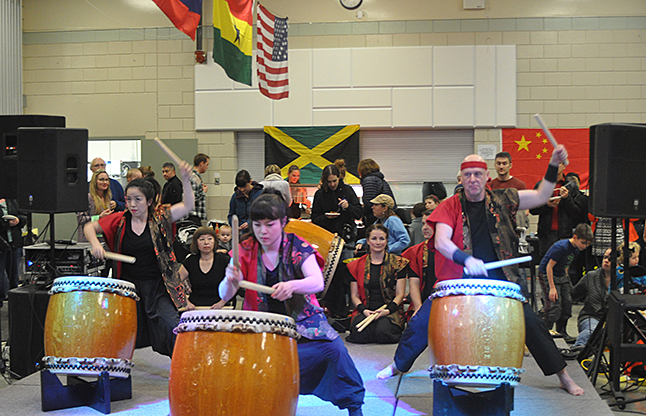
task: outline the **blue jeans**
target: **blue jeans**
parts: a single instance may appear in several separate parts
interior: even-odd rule
[[[572,348],[585,346],[595,329],[599,322],[599,319],[592,317],[586,317],[578,322],[578,329],[579,333],[577,337],[576,341]]]
[[[427,348],[428,342],[428,330],[430,313],[432,302],[430,298],[427,298],[415,315],[409,321],[407,326],[402,334],[399,344],[395,353],[394,360],[396,368],[400,371],[405,372],[409,371],[417,358]]]

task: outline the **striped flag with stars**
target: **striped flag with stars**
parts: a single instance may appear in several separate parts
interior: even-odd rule
[[[260,4],[258,4],[257,15],[257,69],[259,89],[261,93],[271,99],[277,100],[289,97],[288,64],[288,50],[287,37],[288,33],[287,18],[280,18],[275,16]]]
[[[533,188],[535,184],[543,178],[552,153],[553,147],[541,129],[502,129],[502,149],[511,155],[513,167],[510,171],[511,175],[525,182],[529,189]],[[569,165],[565,169],[565,173],[573,172],[579,174],[581,181],[581,189],[587,189],[589,176],[589,128],[583,129],[550,129],[558,143],[564,145],[568,152]]]

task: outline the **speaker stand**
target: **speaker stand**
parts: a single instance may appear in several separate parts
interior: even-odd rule
[[[44,368],[40,373],[41,377],[41,400],[43,412],[83,406],[89,406],[104,414],[109,414],[111,410],[111,401],[118,401],[132,398],[131,377],[124,379],[115,378],[111,379],[106,371],[102,372],[97,381],[89,382],[76,376],[67,375],[67,386],[63,385],[56,375]]]
[[[514,407],[513,405],[514,397],[514,388],[507,383],[503,383],[493,390],[477,393],[473,393],[459,388],[447,386],[442,380],[437,379],[433,381],[433,416],[509,416]]]

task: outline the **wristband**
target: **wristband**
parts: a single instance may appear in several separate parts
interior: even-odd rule
[[[460,250],[457,250],[453,253],[452,258],[453,262],[459,265],[464,266],[466,261],[470,256],[464,252]]]
[[[550,164],[549,164],[544,178],[547,182],[556,183],[558,174],[558,166],[554,166]]]
[[[390,301],[392,302],[389,302],[386,308],[391,314],[398,310],[399,305],[397,305],[394,301]]]
[[[363,314],[364,310],[365,312],[366,306],[364,304],[360,304],[358,305],[357,305],[356,309],[358,313]]]

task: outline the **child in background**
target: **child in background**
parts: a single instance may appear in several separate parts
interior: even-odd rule
[[[551,246],[539,265],[539,280],[543,291],[544,313],[544,320],[549,330],[556,324],[556,333],[551,334],[556,337],[562,337],[569,343],[574,342],[575,338],[569,336],[566,331],[567,321],[571,315],[572,305],[572,299],[571,295],[572,285],[567,270],[574,257],[581,251],[585,250],[593,241],[593,233],[590,226],[586,224],[579,224],[576,228],[572,238],[558,241]]]
[[[218,233],[218,247],[216,251],[218,253],[228,254],[231,249],[232,230],[231,226],[225,224],[225,225],[220,226]]]

